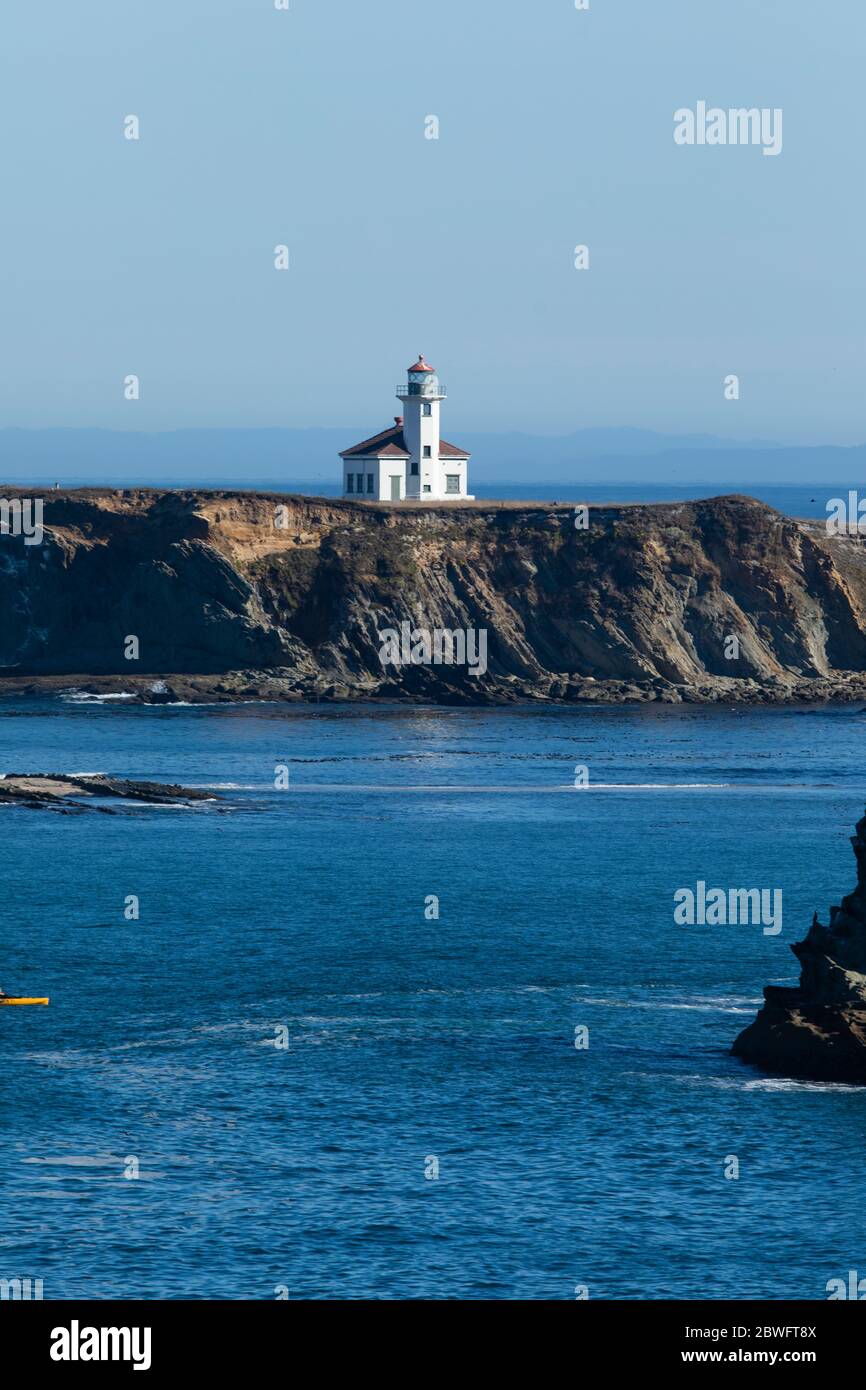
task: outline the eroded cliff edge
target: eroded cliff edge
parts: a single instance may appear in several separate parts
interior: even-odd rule
[[[386,505],[256,493],[85,489],[44,495],[44,541],[27,546],[21,536],[0,535],[0,690],[88,684],[94,690],[135,691],[142,699],[321,698],[472,702],[611,700],[751,700],[866,698],[866,553],[859,538],[827,538],[820,524],[797,523],[746,496],[687,503],[591,507],[587,529],[577,528],[571,504]],[[431,630],[487,630],[487,673],[451,665],[382,666],[380,633],[406,623]],[[139,659],[125,659],[128,635],[138,637]]]
[[[806,1079],[866,1083],[866,815],[858,823],[852,840],[857,866],[857,884],[853,892],[831,909],[829,927],[818,922],[817,913],[804,940],[791,946],[802,967],[798,987],[767,986],[764,990],[765,1003],[756,1018],[735,1040],[732,1053],[769,1071]]]

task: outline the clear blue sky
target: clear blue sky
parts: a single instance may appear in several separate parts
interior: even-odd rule
[[[292,0],[287,14],[267,0],[6,0],[0,32],[1,247],[0,427],[97,426],[151,430],[198,426],[382,426],[398,408],[391,389],[419,349],[438,367],[449,389],[446,434],[466,429],[563,433],[586,426],[634,426],[801,443],[862,443],[866,392],[864,202],[866,4],[857,0],[594,0],[584,14],[569,0]],[[721,106],[782,107],[784,147],[776,159],[755,148],[679,148],[673,142],[673,111],[703,99]],[[140,374],[142,400],[123,401],[122,378]],[[742,399],[726,403],[721,379],[739,373]],[[589,243],[591,270],[573,270],[573,246]],[[291,270],[273,270],[273,247],[290,245]],[[141,141],[123,140],[123,117],[140,116]],[[439,141],[423,138],[428,114],[441,120]]]

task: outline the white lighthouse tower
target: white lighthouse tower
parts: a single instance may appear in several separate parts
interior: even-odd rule
[[[396,393],[404,408],[404,435],[411,457],[406,496],[418,500],[425,495],[442,496],[440,474],[440,407],[447,394],[435,371],[425,360],[422,354],[408,370],[407,384],[397,387]]]
[[[447,394],[434,369],[422,356],[408,370],[406,383],[397,386],[396,394],[403,407],[403,415],[395,417],[393,427],[341,453],[344,468],[343,495],[381,501],[448,501],[471,500],[468,490],[468,453],[442,439],[440,433],[440,407]]]

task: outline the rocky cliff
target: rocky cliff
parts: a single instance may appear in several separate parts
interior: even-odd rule
[[[764,989],[765,1003],[754,1022],[739,1035],[732,1048],[735,1055],[772,1071],[803,1078],[866,1083],[866,815],[857,824],[852,842],[857,864],[857,887],[837,906],[831,907],[829,927],[821,924],[816,915],[804,940],[791,946],[801,965],[800,984],[795,988],[768,986]]]
[[[866,697],[866,561],[859,539],[827,539],[820,524],[797,523],[746,497],[723,497],[704,502],[590,508],[585,529],[569,504],[502,504],[401,506],[248,493],[81,490],[46,494],[42,544],[0,535],[0,690],[88,683],[93,689],[136,691],[142,699],[287,698],[374,698],[461,702],[532,700],[759,700]],[[422,643],[417,663],[383,664],[383,631],[484,632],[487,669],[427,659]]]

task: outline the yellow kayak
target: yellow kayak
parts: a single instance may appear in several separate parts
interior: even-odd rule
[[[31,1005],[49,1005],[49,997],[40,998],[32,997],[4,997],[0,999],[0,1005],[14,1006]]]

